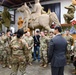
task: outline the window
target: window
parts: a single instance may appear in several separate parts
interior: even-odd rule
[[[41,5],[43,6],[45,11],[48,12],[48,8],[49,10],[50,8],[51,12],[55,12],[60,22],[61,20],[60,21],[61,12],[61,8],[59,7],[61,7],[60,3],[55,3],[51,4]]]

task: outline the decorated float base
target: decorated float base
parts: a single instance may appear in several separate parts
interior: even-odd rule
[[[71,24],[61,24],[62,28],[63,27],[73,26]]]

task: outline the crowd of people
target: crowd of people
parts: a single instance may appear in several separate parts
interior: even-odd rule
[[[13,35],[12,32],[10,30],[7,30],[7,32],[6,33],[2,32],[0,33],[0,63],[2,65],[3,68],[7,67],[12,69],[12,72],[11,75],[17,75],[18,68],[22,74],[22,75],[25,75],[26,72],[26,70],[25,70],[27,65],[33,66],[32,62],[33,62],[37,60],[41,64],[39,65],[40,67],[46,68],[51,61],[51,65],[53,64],[53,65],[55,65],[54,63],[54,61],[52,63],[51,60],[54,60],[52,59],[54,56],[53,54],[50,54],[53,53],[53,50],[52,49],[54,49],[55,47],[57,48],[59,48],[60,46],[61,50],[64,50],[65,51],[65,54],[64,55],[66,55],[66,59],[67,59],[67,64],[70,64],[72,61],[75,67],[76,66],[76,60],[75,60],[75,57],[76,57],[76,52],[75,49],[76,49],[76,40],[73,40],[73,37],[70,35],[69,30],[66,30],[66,34],[64,35],[61,34],[61,33],[56,34],[57,33],[57,31],[55,31],[56,29],[54,31],[51,31],[49,32],[47,30],[41,31],[40,30],[36,30],[33,36],[31,34],[29,31],[26,31],[25,32],[22,29],[20,29],[16,32]],[[67,49],[64,49],[64,47],[66,48],[66,45],[64,47],[62,46],[63,45],[63,43],[66,44],[65,40],[67,41]],[[62,37],[59,37],[59,39],[57,38],[57,35],[59,35],[60,34]],[[54,45],[53,45],[53,42],[51,40],[53,40],[53,39],[55,40]],[[55,61],[56,62],[58,63],[57,61],[59,60],[61,62],[59,59],[62,59],[60,58],[61,56],[58,59],[57,61]],[[63,37],[65,40],[63,40],[63,42],[62,42],[62,39],[61,39]],[[54,69],[55,70],[55,67],[52,67],[52,69]],[[63,70],[63,68],[58,68]],[[60,65],[60,64],[56,64],[56,65]],[[57,54],[59,54],[59,52],[58,53],[56,52]],[[56,47],[56,45],[59,47]],[[71,47],[73,46],[74,48]],[[58,45],[57,43],[59,43]],[[49,58],[51,59],[49,60]],[[62,73],[61,75],[63,75]],[[56,37],[56,40],[55,37]],[[55,51],[54,51],[55,54]],[[76,74],[76,71],[75,71]],[[56,42],[56,41],[58,41]],[[50,52],[52,52],[50,53]],[[63,63],[63,64],[65,64]],[[76,67],[75,68],[76,69]],[[57,72],[57,70],[56,71]],[[61,40],[61,41],[60,41]],[[55,44],[56,43],[56,44]],[[61,44],[60,44],[61,43]],[[59,44],[60,44],[60,45]],[[54,47],[54,48],[53,47]],[[63,48],[63,49],[62,48]],[[51,50],[51,51],[50,50]],[[61,52],[61,51],[60,51]],[[64,53],[64,52],[63,53]],[[62,54],[62,53],[61,53]],[[51,56],[50,56],[51,55]],[[53,56],[52,55],[53,55]],[[64,57],[64,56],[63,56]],[[55,59],[54,59],[55,60]],[[64,62],[64,61],[63,61]],[[53,71],[52,71],[53,72]],[[55,73],[55,72],[54,72]],[[53,74],[52,74],[53,75]],[[58,75],[59,75],[59,74]]]
[[[12,68],[14,72],[10,73],[13,75],[16,75],[17,73],[18,66],[20,70],[23,75],[25,71],[26,65],[31,65],[32,67],[32,62],[38,60],[39,63],[40,61],[40,66],[43,67],[47,67],[48,61],[47,57],[48,43],[50,40],[50,39],[54,37],[54,35],[52,31],[48,34],[48,31],[47,30],[39,32],[41,31],[37,30],[36,29],[34,36],[31,35],[29,31],[25,31],[25,32],[21,29],[19,29],[16,33],[12,34],[13,33],[9,30],[8,29],[6,33],[2,32],[0,34],[0,64],[1,64],[3,68],[8,67],[8,68]]]

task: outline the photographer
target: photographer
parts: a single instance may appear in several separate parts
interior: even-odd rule
[[[40,35],[39,35],[40,31],[39,30],[35,31],[35,35],[33,36],[33,39],[34,39],[34,60],[36,60],[37,57],[38,61],[40,61],[40,51],[39,48],[40,48],[40,40],[39,39],[40,38]],[[38,56],[36,57],[36,56]],[[38,54],[37,54],[38,53]]]

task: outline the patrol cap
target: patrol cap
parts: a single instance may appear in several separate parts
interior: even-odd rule
[[[54,31],[54,29],[52,29],[48,32],[53,33]]]
[[[46,31],[45,29],[44,33],[48,33],[47,29]]]

